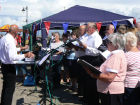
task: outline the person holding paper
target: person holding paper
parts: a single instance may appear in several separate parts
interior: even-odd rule
[[[57,52],[52,54],[52,56],[50,56],[50,60],[53,60],[53,62],[55,65],[53,67],[53,71],[55,75],[54,74],[53,80],[53,84],[55,88],[61,87],[60,86],[61,75],[62,76],[61,74],[60,76],[61,70],[60,71],[61,66],[60,61],[62,58],[63,57],[62,52],[64,52],[64,48],[61,46],[64,44],[61,40],[60,42],[60,36],[59,32],[55,32],[54,35],[55,38],[53,43],[50,44],[50,48],[56,50],[57,50]]]
[[[118,34],[113,34],[108,37],[108,38],[110,42],[107,43],[108,48],[111,52],[111,53],[107,60],[100,66],[100,71],[103,72],[98,75],[94,74],[86,67],[85,69],[90,76],[94,78],[97,78],[97,91],[99,92],[99,96],[101,100],[101,105],[123,105],[123,101],[124,87],[124,81],[126,74],[127,64],[124,51],[123,51],[125,43],[125,38],[124,36],[117,33]]]
[[[99,55],[100,51],[98,49],[99,47],[102,43],[102,39],[97,30],[96,24],[93,22],[89,22],[86,27],[86,32],[79,40],[79,44],[81,48],[81,49],[77,50],[80,52],[76,52],[76,56],[80,58],[82,58],[82,57],[86,59],[88,58],[94,61],[94,57],[97,57]],[[88,104],[93,105],[93,104],[98,105],[99,103],[97,89],[96,84],[96,80],[95,78],[91,78],[85,71],[81,66],[80,68],[81,64],[79,67],[79,72],[78,85],[79,91],[81,88],[81,93],[83,93],[83,98],[84,96],[83,100],[87,102]],[[94,99],[91,97],[95,97]]]
[[[92,22],[89,22],[86,29],[86,34],[82,36],[81,40],[79,41],[80,45],[81,46],[82,46],[85,53],[85,55],[89,55],[96,56],[99,52],[98,48],[102,43],[102,39],[100,35],[99,35],[97,31],[96,24]]]
[[[19,55],[18,53],[17,55],[16,43],[15,45],[15,40],[14,38],[16,37],[18,30],[18,26],[16,25],[11,25],[9,30],[9,34],[8,32],[4,37],[3,36],[0,42],[0,59],[2,63],[1,70],[2,70],[3,78],[3,86],[1,98],[1,105],[11,105],[12,103],[13,94],[15,89],[16,77],[16,71],[14,63],[14,61],[22,60],[23,59],[26,57],[34,57],[34,54],[30,52],[23,54]]]

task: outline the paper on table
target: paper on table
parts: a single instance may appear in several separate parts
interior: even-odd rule
[[[38,63],[39,66],[43,64],[44,61],[48,58],[50,54],[48,54],[42,58]]]

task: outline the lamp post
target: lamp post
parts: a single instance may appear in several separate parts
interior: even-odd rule
[[[26,20],[25,21],[27,25],[28,23],[28,6],[24,7],[23,7],[22,11],[25,12],[26,12]]]

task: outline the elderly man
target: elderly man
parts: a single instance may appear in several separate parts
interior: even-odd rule
[[[121,34],[125,34],[127,32],[127,28],[126,25],[123,24],[119,26],[117,30],[118,33]]]
[[[103,40],[107,39],[109,35],[114,33],[114,29],[115,29],[113,25],[111,24],[110,24],[106,26],[106,30],[105,37],[104,36]]]
[[[96,49],[102,44],[102,40],[101,37],[96,30],[97,30],[96,25],[95,23],[90,22],[89,24],[88,22],[86,33],[86,34],[82,36],[84,37],[80,40],[80,44],[83,48],[85,52],[85,55],[90,55],[94,56],[98,53],[100,52]]]
[[[86,25],[81,25],[79,28],[80,36],[83,36],[86,32]]]
[[[0,45],[0,59],[2,63],[1,70],[2,68],[3,80],[3,86],[1,98],[1,105],[11,105],[12,103],[13,94],[15,89],[16,77],[16,72],[14,64],[14,61],[21,60],[25,58],[26,57],[34,57],[34,54],[30,53],[32,52],[29,52],[25,54],[18,55],[17,52],[16,47],[15,40],[14,38],[16,37],[18,30],[18,26],[16,25],[11,25],[9,31],[10,32],[5,35],[5,36],[1,38]]]
[[[96,24],[91,22],[87,24],[86,30],[86,34],[81,37],[79,43],[80,41],[80,44],[83,49],[81,51],[83,52],[80,52],[78,57],[82,58],[82,57],[86,58],[86,59],[90,57],[91,58],[93,56],[97,56],[99,54],[98,47],[102,44],[102,40],[101,37],[96,30],[97,30],[96,25]],[[98,105],[99,103],[97,90],[96,85],[96,79],[89,78],[91,77],[85,73],[85,70],[82,70],[84,69],[79,67],[80,71],[79,72],[79,78],[78,82],[79,81],[78,85],[82,85],[81,86],[83,90],[84,100],[85,101],[90,105]],[[91,97],[95,97],[94,99]],[[76,55],[78,55],[77,53]]]
[[[106,28],[105,37],[103,39],[103,48],[102,46],[103,50],[107,50],[103,52],[102,54],[103,54],[106,59],[107,57],[110,53],[109,49],[108,51],[107,48],[108,39],[109,35],[113,34],[115,29],[113,25],[111,24],[107,25]]]

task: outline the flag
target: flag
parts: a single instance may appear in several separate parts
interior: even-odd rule
[[[36,23],[33,23],[32,26],[32,35],[35,35],[37,30],[36,29]]]
[[[98,31],[100,31],[102,24],[103,23],[100,22],[96,23],[96,24]]]
[[[133,19],[133,24],[136,24],[136,18]]]
[[[37,31],[38,30],[41,30],[41,23],[38,23],[36,26]]]
[[[52,23],[48,22],[44,22],[45,27],[47,34],[48,35],[50,27],[50,24]]]
[[[69,23],[63,23],[64,35],[67,31]]]
[[[131,23],[132,27],[134,27],[133,20],[133,18],[129,18],[131,19],[126,19]]]
[[[113,24],[115,29],[116,29],[118,22],[116,21],[112,21],[112,25]]]

